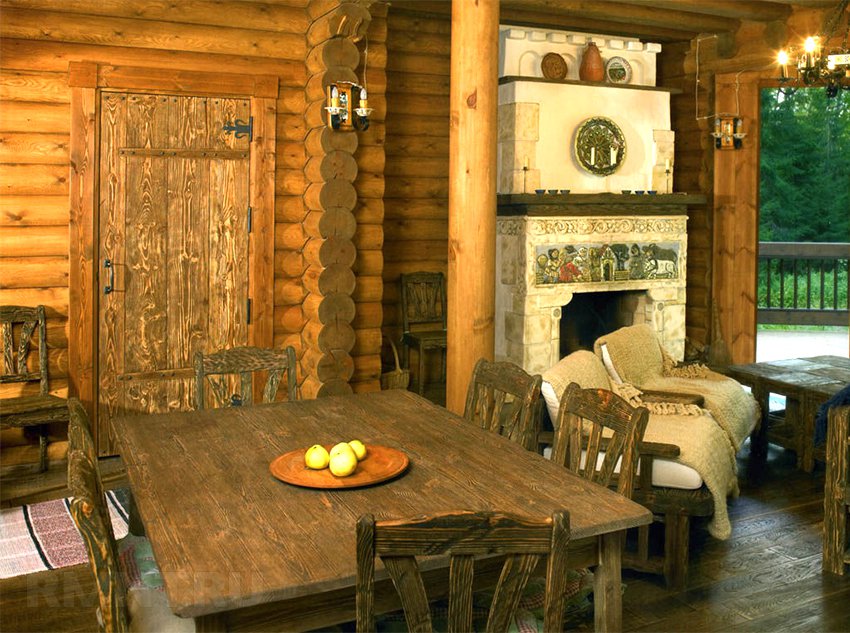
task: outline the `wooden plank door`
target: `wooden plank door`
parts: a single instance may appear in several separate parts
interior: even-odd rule
[[[110,419],[126,413],[147,413],[190,409],[192,404],[192,357],[197,350],[210,351],[248,343],[249,302],[249,139],[222,130],[223,125],[238,119],[249,122],[250,102],[245,99],[103,92],[101,98],[99,242],[100,296],[98,331],[98,383],[97,444],[101,455],[116,453]]]

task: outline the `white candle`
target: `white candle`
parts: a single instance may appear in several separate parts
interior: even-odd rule
[[[618,151],[616,148],[612,147],[610,150],[610,163],[612,166],[616,164],[617,160]]]
[[[590,165],[595,165],[595,147],[591,147],[590,156]]]
[[[665,160],[665,171],[669,172],[670,170],[671,163],[669,158],[668,158],[666,159]]]
[[[527,154],[525,157],[524,155],[523,168],[525,170],[527,170],[529,167],[529,160]]]

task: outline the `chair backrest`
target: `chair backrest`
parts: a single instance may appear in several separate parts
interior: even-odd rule
[[[356,628],[358,632],[374,631],[374,563],[376,555],[380,557],[399,594],[409,631],[432,631],[429,605],[416,557],[448,554],[450,558],[448,631],[453,632],[472,631],[473,558],[477,555],[492,554],[506,555],[506,559],[491,604],[486,631],[507,631],[529,577],[542,556],[548,556],[544,612],[544,631],[562,631],[568,566],[567,550],[570,538],[569,513],[558,510],[551,518],[536,520],[498,513],[462,512],[425,516],[410,519],[376,521],[372,515],[361,516],[357,524]]]
[[[119,569],[117,547],[99,473],[95,447],[86,413],[79,400],[72,398],[68,401],[69,411],[68,485],[71,492],[70,512],[85,544],[96,583],[99,599],[102,629],[108,632],[127,632],[129,621],[125,585]]]
[[[205,408],[206,398],[206,383],[210,386],[213,398],[217,405],[253,405],[253,372],[262,371],[269,372],[263,393],[263,402],[267,403],[275,400],[280,382],[285,372],[287,381],[287,398],[294,401],[297,397],[296,374],[296,355],[293,347],[289,346],[283,350],[265,349],[247,346],[227,349],[207,355],[197,351],[194,358],[195,380],[195,407],[200,410]],[[238,387],[233,380],[236,375],[240,381]]]
[[[509,362],[492,362],[481,358],[475,366],[472,378],[468,388],[464,412],[464,418],[487,430],[506,436],[530,450],[536,450],[537,434],[539,424],[541,400],[540,395],[542,380],[540,375],[531,376],[519,367]]]
[[[441,272],[419,272],[400,275],[401,290],[401,305],[403,321],[403,332],[411,332],[411,326],[424,325],[432,325],[436,328],[446,329],[446,295],[445,278]]]
[[[638,459],[638,445],[642,442],[648,421],[648,410],[644,407],[634,407],[613,392],[603,389],[582,389],[577,383],[571,383],[562,396],[558,416],[551,459],[587,479],[606,487],[612,485],[618,461],[622,458],[617,483],[618,493],[631,498],[634,489]],[[582,449],[586,450],[585,463],[581,465]],[[600,455],[605,452],[600,465]]]
[[[0,383],[25,382],[39,381],[39,395],[48,396],[48,363],[46,333],[46,322],[44,306],[40,305],[36,307],[12,306],[0,306],[0,327],[2,331],[4,368],[0,378]],[[38,340],[38,356],[39,366],[37,371],[29,371],[27,363],[34,332]]]

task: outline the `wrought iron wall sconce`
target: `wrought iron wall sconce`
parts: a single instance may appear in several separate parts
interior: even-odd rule
[[[351,82],[337,82],[327,87],[327,104],[325,108],[328,114],[328,125],[336,130],[355,129],[364,132],[369,126],[369,116],[373,110],[368,104],[368,98],[366,89],[358,84]]]
[[[747,135],[743,130],[743,119],[739,117],[725,116],[715,118],[714,130],[711,135],[715,140],[715,147],[718,149],[740,149],[742,146],[742,141]]]

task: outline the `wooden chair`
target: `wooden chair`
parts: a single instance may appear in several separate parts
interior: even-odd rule
[[[149,631],[195,631],[193,620],[180,618],[170,611],[164,593],[155,589],[132,588],[120,564],[119,549],[113,530],[97,462],[96,451],[86,413],[78,399],[72,397],[68,402],[69,418],[68,485],[73,497],[70,503],[70,512],[77,527],[83,538],[96,584],[99,601],[99,620],[102,632],[124,632],[130,630]]]
[[[840,575],[845,574],[845,566],[850,563],[850,549],[848,545],[850,510],[850,406],[830,407],[828,415],[825,486],[824,493],[824,519],[823,570]]]
[[[419,272],[401,275],[401,305],[403,325],[402,338],[404,362],[406,368],[410,368],[410,348],[416,349],[418,356],[417,389],[420,395],[424,395],[425,381],[425,352],[431,350],[441,350],[441,379],[445,381],[445,351],[447,346],[446,319],[446,297],[445,280],[442,273]]]
[[[506,436],[530,450],[536,450],[541,403],[540,392],[542,381],[541,375],[531,376],[519,367],[509,362],[492,362],[481,358],[475,366],[471,382],[468,388],[464,412],[464,418],[487,430]]]
[[[206,400],[205,383],[209,383],[214,400],[219,406],[227,404],[231,406],[253,405],[253,389],[252,372],[267,371],[268,376],[263,393],[263,403],[275,401],[280,381],[285,372],[287,380],[287,396],[289,400],[297,400],[296,371],[296,358],[294,348],[289,346],[283,350],[265,349],[254,347],[237,347],[223,350],[207,355],[196,352],[194,361],[195,375],[195,409],[204,409]],[[237,375],[240,379],[239,392],[228,394],[235,382],[227,377]]]
[[[648,410],[644,407],[633,407],[613,392],[603,389],[582,389],[577,383],[571,383],[564,392],[560,405],[551,459],[592,482],[609,488],[616,478],[617,491],[628,498],[632,498],[638,461],[638,443],[642,441],[648,420]],[[615,468],[622,458],[619,474],[615,473]],[[584,465],[581,458],[583,449],[585,453]]]
[[[0,379],[0,383],[23,383],[38,382],[38,394],[3,399],[0,403],[0,428],[17,428],[36,427],[39,435],[39,472],[46,471],[47,465],[48,425],[52,422],[68,422],[67,400],[48,394],[48,358],[45,307],[0,306],[0,330],[2,328],[4,369]],[[38,339],[38,370],[31,370],[29,360],[33,335]]]
[[[492,554],[506,555],[506,560],[493,596],[486,631],[507,631],[528,580],[542,556],[548,556],[544,610],[544,631],[562,631],[568,566],[567,550],[570,538],[569,513],[560,510],[546,520],[533,520],[504,514],[484,512],[457,512],[409,519],[376,521],[372,515],[361,516],[357,524],[356,628],[358,632],[375,631],[374,594],[375,557],[380,556],[388,574],[392,579],[399,595],[409,632],[432,631],[429,603],[416,557],[448,554],[450,558],[448,631],[453,632],[472,631],[473,558],[477,555]]]

